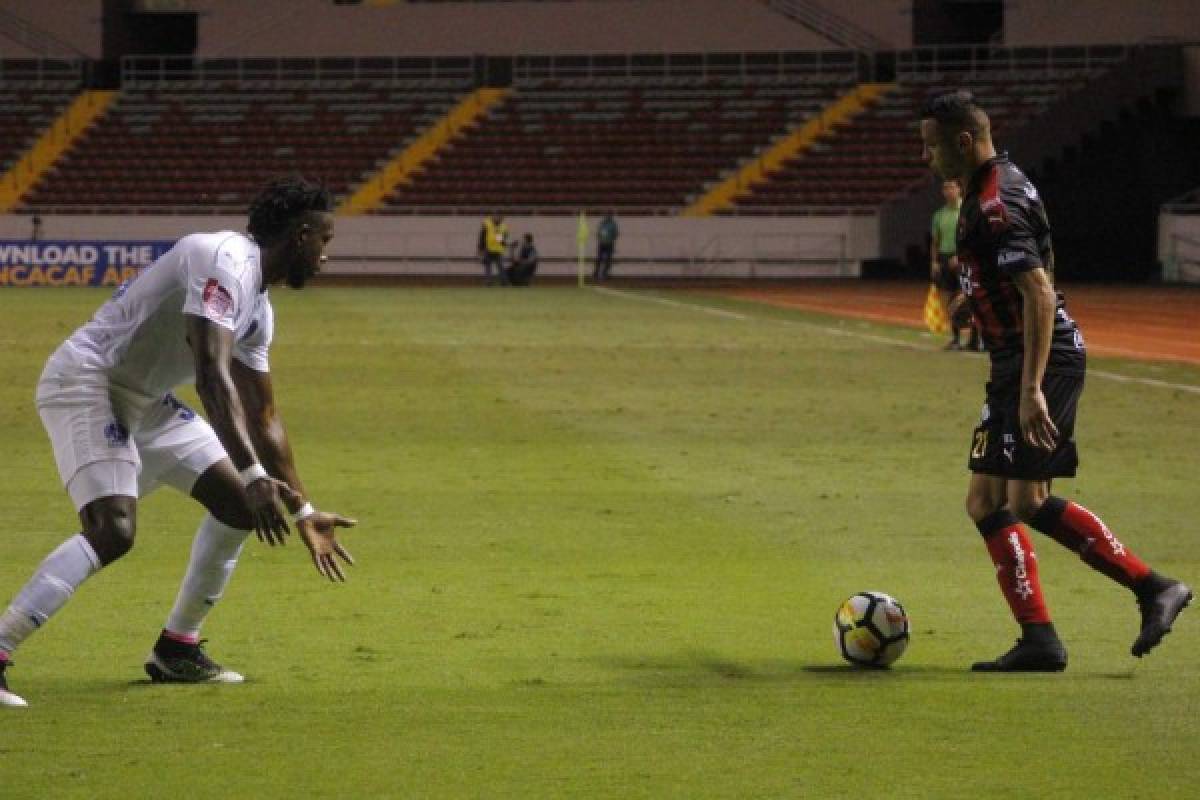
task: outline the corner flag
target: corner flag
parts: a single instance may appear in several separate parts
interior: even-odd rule
[[[949,328],[946,309],[943,308],[939,292],[934,284],[930,284],[924,305],[923,316],[926,325],[930,332],[937,334],[947,332]]]
[[[576,236],[577,242],[577,266],[578,286],[583,289],[585,282],[585,269],[586,247],[589,236],[589,230],[587,222],[586,213],[581,211],[578,218],[577,232]]]

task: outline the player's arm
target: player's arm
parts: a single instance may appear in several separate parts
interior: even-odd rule
[[[1041,266],[1015,273],[1012,278],[1021,294],[1023,303],[1024,347],[1020,394],[1019,418],[1022,434],[1027,444],[1049,450],[1054,448],[1058,433],[1056,427],[1050,417],[1041,387],[1050,352],[1056,308],[1056,294],[1045,269]]]
[[[281,486],[262,468],[247,427],[245,412],[231,374],[234,335],[232,331],[201,316],[185,314],[187,338],[193,353],[196,390],[205,409],[207,418],[234,465],[242,475],[256,533],[260,539],[270,544],[282,543],[289,530],[281,505]]]
[[[315,510],[309,500],[299,476],[286,430],[276,406],[270,373],[252,369],[234,358],[231,368],[231,374],[246,413],[248,433],[263,464],[270,474],[283,481],[294,490],[294,494],[285,498],[290,511],[294,514],[295,523],[319,573],[331,580],[346,580],[337,557],[352,565],[353,558],[336,537],[336,528],[354,526],[356,522],[336,514]]]

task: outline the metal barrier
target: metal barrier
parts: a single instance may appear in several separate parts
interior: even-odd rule
[[[849,256],[849,243],[846,233],[724,232],[698,238],[690,234],[622,234],[618,255],[620,274],[648,277],[691,277],[720,276],[758,278],[813,277],[850,277],[858,274],[859,262]],[[368,234],[340,233],[323,274],[342,276],[361,275],[480,275],[480,262],[473,248],[473,237],[464,237],[461,232],[431,231],[423,232]],[[541,255],[539,275],[574,275],[578,265],[577,242],[573,233],[540,233],[536,242]],[[592,271],[592,243],[585,259],[586,271]]]
[[[949,73],[958,76],[980,73],[1013,72],[1076,73],[1088,73],[1108,68],[1127,59],[1132,48],[1124,45],[1057,46],[1037,47],[1002,47],[987,45],[971,46],[949,46],[923,47],[896,52],[896,75],[901,80],[919,80],[923,78],[935,78]]]
[[[237,58],[197,59],[173,56],[126,56],[121,59],[121,80],[124,87],[149,88],[177,87],[181,84],[281,87],[362,84],[385,86],[427,83],[442,85],[470,85],[474,79],[475,59],[471,57],[401,58],[340,58],[336,57],[288,58]]]
[[[0,87],[25,88],[75,88],[83,85],[84,69],[84,61],[77,59],[0,59]]]
[[[513,59],[513,78],[518,84],[544,80],[581,79],[650,78],[707,79],[725,77],[744,79],[794,79],[815,78],[854,79],[858,72],[859,54],[851,50],[735,53],[594,54],[590,55],[518,56]]]

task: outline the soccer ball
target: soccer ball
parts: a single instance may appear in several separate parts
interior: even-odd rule
[[[853,665],[867,667],[888,667],[904,653],[909,641],[910,626],[906,612],[899,602],[887,594],[874,591],[856,593],[842,603],[834,616],[833,635],[840,654]]]

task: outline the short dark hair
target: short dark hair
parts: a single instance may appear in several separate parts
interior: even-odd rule
[[[297,175],[271,180],[251,203],[248,213],[248,232],[262,242],[274,241],[285,233],[290,222],[305,212],[327,212],[333,210],[333,197],[322,183],[309,181]]]
[[[928,96],[922,107],[920,115],[922,119],[934,119],[940,127],[944,127],[970,131],[977,134],[989,131],[989,121],[987,115],[978,104],[975,97],[970,91],[960,89],[933,93]]]

